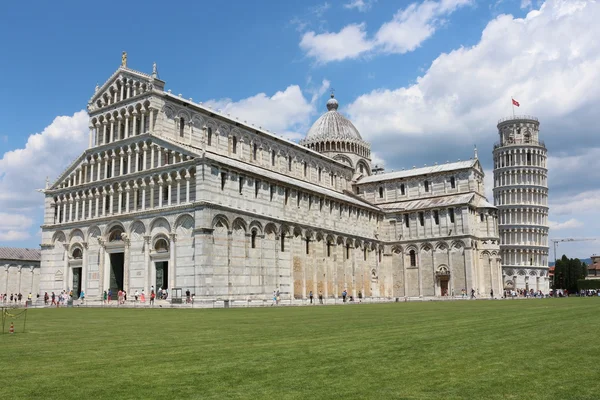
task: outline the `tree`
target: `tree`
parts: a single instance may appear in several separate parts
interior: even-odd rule
[[[571,260],[564,255],[556,263],[554,273],[554,282],[553,289],[565,289],[572,293],[577,291],[577,286],[578,280],[583,279],[587,276],[587,265],[577,258]]]

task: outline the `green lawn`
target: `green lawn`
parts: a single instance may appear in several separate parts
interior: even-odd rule
[[[27,311],[27,333],[0,336],[0,398],[5,399],[188,399],[491,399],[600,399],[599,361],[600,357],[600,298],[571,299],[433,302],[362,305],[198,310],[154,309],[48,309]],[[18,319],[17,330],[22,329],[22,321]]]

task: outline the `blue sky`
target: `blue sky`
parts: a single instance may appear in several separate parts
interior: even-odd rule
[[[97,83],[101,84],[119,67],[121,51],[127,51],[130,68],[150,72],[154,61],[168,90],[217,106],[294,139],[300,139],[323,110],[332,87],[344,113],[350,117],[371,145],[377,162],[385,163],[387,170],[471,157],[476,142],[484,168],[491,169],[491,146],[496,139],[496,120],[510,113],[510,95],[514,95],[523,106],[517,111],[541,117],[542,133],[551,153],[551,201],[557,211],[551,215],[554,229],[550,237],[597,236],[590,223],[599,221],[600,148],[593,116],[600,100],[598,32],[594,19],[600,17],[599,5],[592,1],[462,0],[397,1],[344,0],[340,1],[277,1],[189,2],[177,6],[149,0],[142,5],[111,1],[93,5],[78,1],[26,1],[5,3],[0,15],[0,33],[3,55],[0,59],[0,211],[0,246],[31,246],[39,245],[42,197],[33,190],[42,186],[46,175],[52,180],[85,148],[87,123],[83,111]],[[587,257],[600,246],[600,241],[567,245],[570,256]],[[491,189],[491,171],[486,185]]]

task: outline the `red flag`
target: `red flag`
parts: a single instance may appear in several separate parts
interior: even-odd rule
[[[519,102],[514,99],[512,99],[512,104],[518,107],[520,106]]]

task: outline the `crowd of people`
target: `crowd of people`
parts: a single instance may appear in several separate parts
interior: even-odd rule
[[[0,299],[5,306],[6,304],[11,305],[11,304],[16,305],[22,304],[23,300],[25,300],[25,297],[20,293],[14,293],[16,294],[11,293],[10,296],[6,293],[2,294],[0,294]],[[27,297],[27,301],[31,302],[32,300],[32,295],[30,292]],[[39,294],[37,296],[39,299]]]
[[[504,290],[504,298],[542,298],[549,296],[545,294],[540,290],[536,291],[532,289],[526,290],[528,289],[519,289],[515,290]]]

